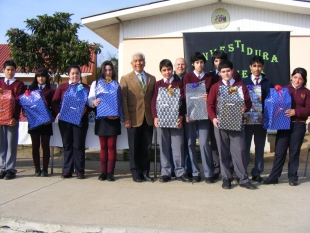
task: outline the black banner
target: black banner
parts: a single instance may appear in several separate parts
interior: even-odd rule
[[[216,50],[224,50],[227,54],[228,58],[234,65],[234,69],[239,72],[242,78],[245,78],[250,72],[249,66],[251,58],[256,55],[262,56],[264,60],[264,71],[263,71],[268,79],[272,81],[274,85],[279,84],[282,86],[289,84],[290,80],[290,32],[276,32],[273,31],[269,32],[212,32],[190,33],[183,33],[184,51],[185,59],[189,66],[189,71],[192,71],[190,56],[195,52],[202,52],[207,61],[205,65],[205,71],[208,72],[214,70],[212,59],[212,53]]]

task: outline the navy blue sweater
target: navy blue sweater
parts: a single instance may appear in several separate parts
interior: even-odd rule
[[[264,74],[260,74],[262,75],[262,81],[258,84],[261,85],[262,93],[262,109],[264,112],[264,104],[265,100],[269,93],[270,89],[270,88],[274,88],[274,86],[272,82],[266,78]],[[241,81],[246,85],[255,85],[252,80],[251,77],[252,74],[248,74],[250,75],[246,78],[243,78]]]

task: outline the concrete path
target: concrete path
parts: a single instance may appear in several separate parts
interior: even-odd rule
[[[77,180],[76,178],[66,179],[61,179],[61,161],[58,157],[55,162],[56,166],[54,174],[46,178],[33,176],[34,170],[32,161],[28,158],[22,158],[17,161],[18,174],[16,179],[9,181],[0,179],[0,232],[106,232],[127,233],[202,232],[310,232],[310,170],[307,178],[300,177],[299,181],[300,185],[296,187],[289,187],[285,170],[278,185],[272,185],[268,186],[260,185],[258,190],[250,191],[236,185],[230,190],[222,190],[220,180],[214,184],[207,184],[203,182],[196,184],[173,181],[163,184],[157,181],[153,183],[134,183],[129,173],[129,162],[116,162],[116,182],[98,181],[99,161],[86,161],[87,172],[85,180]],[[267,163],[265,173],[270,173],[271,164]],[[301,164],[299,175],[303,174],[304,164]]]

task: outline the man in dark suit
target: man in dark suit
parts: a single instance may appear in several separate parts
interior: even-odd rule
[[[149,177],[150,165],[150,151],[152,142],[153,128],[153,120],[151,112],[151,101],[153,94],[154,86],[156,81],[155,77],[149,74],[144,71],[145,63],[145,55],[139,52],[137,52],[132,55],[132,59],[131,63],[133,71],[123,76],[122,77],[120,83],[122,95],[122,105],[124,116],[124,124],[127,129],[130,158],[130,168],[134,182],[153,181],[153,178]]]

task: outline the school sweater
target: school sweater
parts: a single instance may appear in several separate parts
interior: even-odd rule
[[[216,83],[221,80],[222,80],[220,75],[216,73],[215,69],[214,71],[209,72],[209,74],[210,74],[212,78],[211,85],[215,84]],[[241,81],[241,78],[239,73],[233,69],[232,76],[232,78],[236,81]]]
[[[14,81],[13,83],[8,86],[5,83],[3,78],[1,81],[0,79],[0,88],[2,88],[2,90],[11,90],[13,95],[15,99],[15,111],[13,117],[17,122],[19,119],[19,118],[21,107],[19,103],[19,96],[23,94],[24,93],[26,89],[23,82],[18,80]]]
[[[270,88],[274,88],[274,86],[272,82],[266,78],[264,74],[260,74],[262,75],[262,79],[259,85],[261,85],[262,95],[262,112],[264,112],[264,104],[265,100],[269,93],[270,89]],[[248,74],[250,75],[246,78],[242,79],[242,82],[246,85],[255,85],[252,80],[251,77],[252,74]]]
[[[60,111],[61,105],[62,100],[65,93],[69,87],[69,82],[65,82],[67,83],[60,84],[56,90],[51,103],[53,112],[54,112],[55,116],[57,116]],[[83,83],[82,83],[84,88],[90,90],[90,87],[87,85]],[[85,113],[82,118],[88,117],[87,113],[86,115]],[[91,110],[88,106],[88,111],[92,111]],[[80,84],[75,84],[78,85]],[[87,104],[87,101],[86,102]]]
[[[292,99],[292,104],[291,109],[295,109],[295,116],[293,116],[291,117],[291,121],[306,121],[310,115],[310,90],[305,87],[300,87],[299,89],[295,89],[291,84],[288,85],[284,87],[288,89]]]
[[[223,80],[220,80],[212,86],[210,92],[208,96],[207,107],[209,118],[212,122],[213,120],[213,119],[217,117],[217,111],[218,113],[217,104],[218,93],[219,91],[219,86],[224,85],[222,81]],[[235,81],[233,85],[231,86],[242,86],[242,90],[244,95],[244,99],[246,110],[246,112],[250,110],[252,107],[252,103],[250,98],[249,93],[244,83],[240,81]]]
[[[154,92],[152,98],[151,105],[152,117],[155,118],[157,117],[156,104],[156,100],[158,95],[158,91],[159,87],[166,87],[166,88],[171,84],[171,87],[174,88],[180,88],[181,98],[181,100],[182,104],[180,109],[179,116],[183,116],[185,113],[185,102],[183,85],[182,81],[178,81],[180,80],[175,78],[174,79],[170,84],[164,83],[164,81],[163,79],[158,81],[155,83]]]

